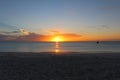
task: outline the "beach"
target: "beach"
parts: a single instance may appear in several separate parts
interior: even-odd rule
[[[0,80],[120,80],[120,0],[0,0]]]
[[[113,52],[107,53],[89,53],[71,52],[60,53],[48,52],[42,52],[38,53],[26,52],[0,52],[0,80],[119,80],[120,78],[119,73],[120,75],[120,53],[111,53]]]

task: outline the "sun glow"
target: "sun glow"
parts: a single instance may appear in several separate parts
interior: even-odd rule
[[[55,36],[52,41],[55,42],[62,42],[63,40],[63,38],[59,36]]]

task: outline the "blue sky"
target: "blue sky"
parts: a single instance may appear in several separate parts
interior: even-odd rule
[[[99,36],[111,36],[109,37],[114,36],[115,38],[119,37],[120,31],[119,33],[120,27],[120,0],[0,0],[0,30],[5,30],[9,31],[12,30],[16,30],[20,28],[25,29],[29,31],[42,34],[46,34],[51,30],[55,30],[67,33],[74,33],[82,35],[87,37],[88,36],[94,36],[92,37]],[[1,25],[4,24],[8,26]],[[16,26],[17,26],[16,29],[15,26]],[[14,26],[14,28],[12,27],[13,26]]]

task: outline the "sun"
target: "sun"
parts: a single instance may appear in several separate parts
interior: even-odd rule
[[[56,36],[51,40],[54,42],[62,42],[63,40],[64,39],[60,36]]]
[[[59,36],[56,36],[54,39],[54,41],[58,42],[61,41],[61,40]]]

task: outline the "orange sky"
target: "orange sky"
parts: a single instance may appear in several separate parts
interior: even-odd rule
[[[72,34],[61,34],[57,35],[48,35],[41,37],[42,36],[34,38],[34,40],[39,41],[43,41],[52,42],[56,42],[56,41],[60,42],[73,41],[80,41],[81,40],[81,36],[80,35]]]
[[[56,33],[52,35],[49,35],[39,36],[37,37],[36,35],[36,38],[32,38],[36,41],[45,41],[50,42],[48,41],[53,42],[57,42],[55,41],[62,42],[76,41],[98,41],[96,40],[105,41],[111,41],[120,40],[118,39],[119,37],[118,36],[120,35],[113,36],[115,35],[93,35],[91,36],[87,35],[83,36],[85,35],[80,35],[72,33],[60,33],[56,34]]]
[[[42,42],[40,41],[45,42],[67,42],[82,41],[98,41],[96,40],[103,41],[119,41],[120,39],[120,35],[116,33],[117,34],[113,33],[115,34],[105,34],[105,32],[103,36],[103,33],[97,34],[84,34],[80,35],[75,33],[68,33],[57,31],[50,31],[50,33],[45,35],[46,34],[42,35],[44,34],[39,34],[24,30],[21,31],[23,35],[18,35],[16,36],[14,32],[14,36],[10,34],[11,33],[13,32],[10,32],[9,31],[9,35],[4,33],[5,34],[1,34],[0,37],[0,41],[33,41]]]

